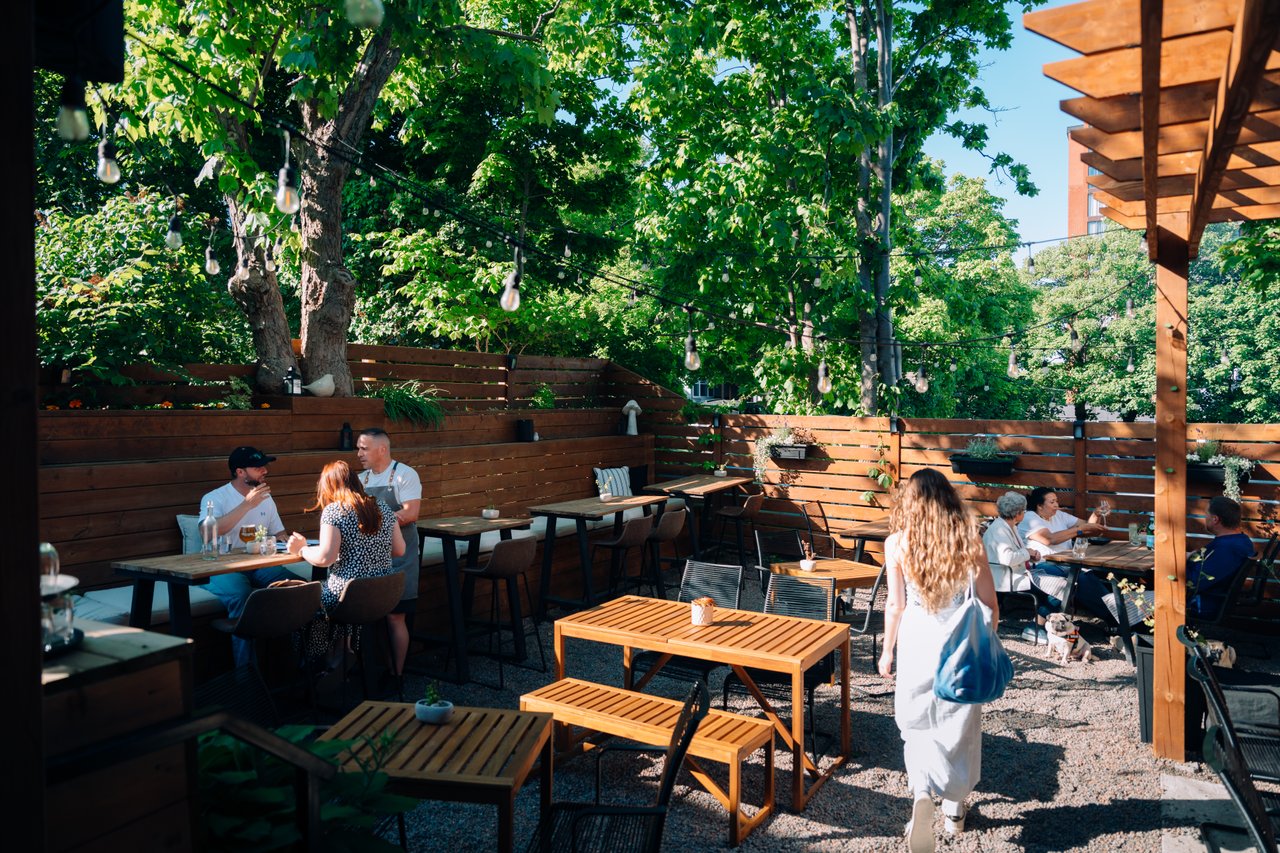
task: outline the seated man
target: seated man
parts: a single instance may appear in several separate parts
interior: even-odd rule
[[[200,503],[200,513],[202,517],[207,506],[212,503],[219,537],[233,533],[243,525],[264,525],[270,535],[282,541],[288,538],[265,480],[269,463],[276,460],[253,447],[240,446],[229,455],[228,464],[232,478],[230,482],[203,496]],[[232,619],[239,617],[253,589],[265,587],[278,581],[298,578],[283,567],[271,567],[247,572],[231,572],[210,577],[208,588],[223,603]],[[249,641],[233,636],[232,645],[236,666],[251,663],[253,647]]]
[[[1078,536],[1096,535],[1105,531],[1093,515],[1085,523],[1073,515],[1060,509],[1056,493],[1051,487],[1036,487],[1027,498],[1028,510],[1018,528],[1030,548],[1035,548],[1045,555],[1070,550],[1071,540]],[[1111,623],[1117,622],[1103,601],[1109,590],[1103,581],[1089,572],[1081,571],[1077,575],[1074,599],[1077,605],[1092,615]],[[1033,566],[1033,576],[1041,579],[1036,583],[1041,589],[1052,588],[1051,578],[1066,578],[1069,572],[1063,565],[1045,561]],[[1055,608],[1061,607],[1062,595],[1047,594],[1049,605]],[[1047,608],[1042,608],[1041,616],[1047,615]]]

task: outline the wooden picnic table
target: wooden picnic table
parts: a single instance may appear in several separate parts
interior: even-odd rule
[[[857,523],[839,528],[831,527],[827,531],[829,535],[857,539],[853,562],[863,562],[865,554],[865,545],[867,541],[884,541],[891,533],[889,519],[885,518]]]
[[[508,518],[486,519],[474,516],[418,519],[416,526],[421,537],[441,538],[445,582],[451,622],[449,637],[444,640],[452,650],[455,663],[455,674],[450,680],[465,684],[469,679],[469,666],[466,637],[466,610],[464,606],[456,543],[465,540],[468,544],[466,559],[468,568],[477,568],[479,553],[479,539],[484,533],[498,531],[501,539],[510,539],[512,530],[528,528],[533,521],[529,518]],[[522,661],[525,656],[524,635],[516,631],[515,653]],[[425,637],[430,640],[439,638]]]
[[[695,522],[695,516],[690,505],[690,533],[692,550],[695,558],[702,554],[701,541],[710,530],[711,524],[712,496],[752,483],[752,478],[735,476],[692,475],[646,486],[646,491],[656,492],[683,497],[688,501],[695,498],[702,499],[701,519]]]
[[[569,609],[577,609],[595,604],[599,599],[592,587],[592,569],[587,523],[614,515],[614,534],[620,534],[623,526],[623,512],[639,506],[647,516],[652,506],[665,504],[666,497],[662,495],[635,495],[631,496],[615,496],[607,500],[594,497],[528,507],[531,515],[545,517],[547,528],[543,549],[543,560],[538,607],[538,620],[545,619],[548,604],[553,603]],[[581,600],[550,595],[553,556],[556,539],[557,522],[561,517],[575,520],[583,582],[583,595]]]
[[[129,626],[148,630],[151,625],[155,583],[162,580],[168,584],[170,616],[170,633],[188,638],[192,633],[189,587],[206,584],[210,578],[218,575],[249,571],[301,562],[301,558],[284,551],[265,555],[250,555],[239,553],[219,555],[214,560],[207,560],[197,553],[121,560],[111,563],[116,572],[134,579]]]
[[[814,570],[808,571],[802,570],[799,561],[773,563],[768,566],[771,572],[803,578],[824,579],[834,579],[836,590],[872,588],[884,567],[845,559],[817,559]]]
[[[320,740],[358,740],[366,737],[375,739],[389,731],[395,738],[381,770],[388,775],[390,791],[420,799],[493,804],[498,810],[497,851],[508,853],[514,849],[514,799],[528,778],[536,760],[539,766],[541,812],[547,813],[551,804],[553,779],[552,714],[477,707],[455,707],[451,721],[441,725],[419,723],[414,714],[414,704],[364,701],[320,736]],[[357,758],[368,761],[373,753],[367,742],[360,742],[345,756],[344,771],[361,771]]]
[[[794,767],[805,771],[793,773],[793,809],[800,810],[850,754],[850,633],[845,624],[716,607],[714,623],[708,626],[692,626],[690,604],[628,595],[576,614],[560,618],[553,624],[557,680],[565,678],[565,639],[571,637],[622,646],[626,685],[633,686],[630,665],[633,649],[646,649],[662,653],[656,664],[633,689],[641,689],[674,654],[729,665],[762,708],[793,753]],[[804,751],[804,672],[835,650],[840,650],[841,669],[840,752],[825,771],[819,769]],[[791,676],[792,719],[788,728],[751,677],[747,667],[784,673]],[[806,790],[805,777],[814,779]]]

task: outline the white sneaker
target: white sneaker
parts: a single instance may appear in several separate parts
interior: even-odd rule
[[[921,797],[914,800],[911,820],[906,827],[906,838],[908,850],[912,853],[932,853],[935,849],[935,839],[933,829],[934,803],[931,797]]]
[[[958,834],[963,832],[965,828],[965,822],[967,814],[967,806],[962,805],[959,812],[956,816],[949,815],[944,812],[944,828],[947,833],[953,835]]]

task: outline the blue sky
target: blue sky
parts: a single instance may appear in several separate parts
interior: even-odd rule
[[[1005,111],[993,116],[982,111],[961,114],[966,121],[984,121],[989,127],[989,151],[1006,153],[1028,166],[1040,193],[1031,199],[1019,196],[1008,178],[1001,184],[995,175],[988,174],[989,162],[980,155],[965,150],[951,137],[936,136],[926,144],[926,153],[944,162],[948,175],[957,173],[986,178],[991,192],[1007,199],[1004,214],[1017,222],[1022,240],[1035,241],[1066,237],[1067,127],[1080,123],[1061,111],[1058,101],[1080,94],[1044,76],[1043,64],[1080,55],[1023,28],[1018,3],[1009,3],[1010,14],[1014,22],[1014,43],[1008,51],[989,51],[984,54],[981,85],[993,107]],[[1046,6],[1059,6],[1076,0],[1051,0]]]

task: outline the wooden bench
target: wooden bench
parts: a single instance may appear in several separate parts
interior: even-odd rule
[[[694,738],[686,760],[695,779],[725,807],[729,814],[729,841],[735,847],[756,827],[773,813],[775,799],[774,784],[773,729],[770,721],[712,709],[702,722]],[[592,732],[664,747],[670,742],[674,726],[682,706],[680,701],[598,684],[574,678],[566,678],[521,696],[521,710],[553,713],[557,726],[557,742],[564,747],[592,747],[586,740]],[[741,808],[741,773],[744,762],[761,747],[766,755],[764,801],[754,816],[746,817]],[[728,792],[723,791],[697,762],[698,758],[727,764],[729,775]],[[574,726],[586,730],[573,739],[572,730]]]

